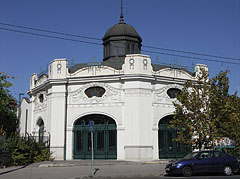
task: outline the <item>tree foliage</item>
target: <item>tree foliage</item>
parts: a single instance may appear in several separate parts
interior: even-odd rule
[[[0,72],[0,135],[5,135],[9,136],[15,133],[18,125],[16,116],[17,106],[16,100],[12,97],[8,89],[13,85],[7,80],[12,77],[2,72]]]
[[[53,160],[52,156],[51,158],[51,153],[48,147],[47,147],[42,143],[36,142],[33,136],[23,137],[17,135],[8,138],[5,143],[4,151],[0,149],[0,157],[2,161],[0,159],[0,164],[3,166],[10,166],[14,165],[15,166],[22,165],[26,165],[37,162],[44,161]]]
[[[237,141],[236,149],[239,145],[240,135],[240,107],[239,105],[240,101],[239,97],[235,94],[230,96],[228,92],[229,88],[229,80],[227,76],[228,72],[229,71],[221,72],[216,76],[211,79],[208,78],[208,72],[204,71],[204,69],[201,69],[201,75],[197,76],[197,81],[187,81],[184,86],[181,92],[177,96],[177,100],[174,104],[175,108],[174,119],[176,120],[171,121],[171,127],[178,129],[178,136],[175,140],[182,143],[190,145],[194,149],[213,148],[213,141],[218,137],[227,137],[236,141]]]

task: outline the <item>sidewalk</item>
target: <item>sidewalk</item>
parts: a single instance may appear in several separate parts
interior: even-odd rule
[[[44,179],[70,179],[89,178],[92,173],[91,160],[75,160],[71,161],[46,161],[32,164],[28,166],[24,167],[12,167],[4,169],[0,169],[0,179],[6,179],[16,178],[37,179],[41,178]],[[165,166],[167,161],[155,161],[137,162],[127,161],[105,160],[94,160],[94,168],[98,169],[93,177],[96,178],[126,178],[130,177],[139,178],[147,177],[153,178],[165,175]]]

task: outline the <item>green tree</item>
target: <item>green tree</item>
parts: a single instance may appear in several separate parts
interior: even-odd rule
[[[220,72],[217,76],[212,79],[212,94],[214,94],[212,98],[211,108],[212,110],[212,117],[216,118],[216,124],[218,132],[218,136],[221,137],[227,137],[235,141],[237,146],[233,149],[228,150],[235,155],[240,156],[240,103],[240,99],[237,95],[237,93],[233,94],[234,95],[229,95],[229,80],[227,76],[228,72],[228,71],[225,72]]]
[[[197,81],[187,81],[184,86],[181,93],[177,94],[177,100],[174,104],[175,108],[174,119],[176,120],[171,121],[171,127],[178,129],[176,141],[186,144],[192,147],[192,150],[196,149],[200,149],[200,150],[204,147],[210,147],[215,136],[216,132],[216,128],[214,124],[214,119],[209,117],[211,116],[210,109],[210,99],[209,95],[211,91],[211,88],[209,79],[208,72],[201,68],[201,75],[197,75]]]
[[[208,78],[208,73],[201,68],[201,75],[197,77],[197,81],[187,81],[184,86],[181,93],[177,94],[177,100],[174,104],[175,108],[174,119],[176,120],[171,121],[171,127],[178,129],[178,136],[175,140],[182,143],[190,145],[192,149],[213,148],[213,141],[218,137],[227,137],[236,141],[236,148],[232,151],[239,156],[240,142],[240,100],[237,94],[229,95],[229,80],[227,76],[228,72],[229,71],[221,72],[216,76],[211,79]]]
[[[15,133],[18,125],[16,116],[17,106],[16,100],[12,97],[8,90],[12,85],[13,84],[8,81],[9,78],[14,78],[2,72],[0,72],[0,135],[5,135],[9,136]]]

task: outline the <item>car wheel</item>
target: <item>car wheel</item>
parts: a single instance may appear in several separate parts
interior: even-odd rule
[[[233,171],[231,167],[229,166],[224,166],[223,171],[224,175],[229,176],[233,175]]]
[[[192,171],[191,167],[187,166],[185,166],[184,168],[183,166],[182,172],[185,177],[189,177],[192,176],[193,171]]]

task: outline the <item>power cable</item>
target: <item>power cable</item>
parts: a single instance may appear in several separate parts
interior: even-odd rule
[[[193,59],[203,60],[206,61],[217,62],[229,64],[233,64],[240,65],[240,63],[231,62],[216,60],[209,59],[196,57],[188,56],[179,55],[171,54],[167,53],[157,52],[146,50],[140,50],[142,51],[152,53],[166,55],[170,56],[179,57]]]
[[[157,47],[145,46],[143,45],[142,47],[154,49],[169,51],[174,52],[184,53],[189,54],[202,56],[211,57],[224,59],[235,60],[240,61],[240,59],[231,57],[227,57],[221,56],[211,55],[199,53],[191,52],[187,51],[183,51],[172,49],[163,48]]]
[[[27,34],[40,36],[50,38],[58,39],[62,40],[66,40],[71,41],[84,43],[96,45],[102,45],[101,43],[89,42],[90,41],[77,40],[73,39],[65,38],[54,36],[47,35],[35,33],[23,31],[10,29],[6,28],[0,28],[1,30],[5,30],[14,32],[23,33]],[[229,62],[225,61],[215,60],[203,58],[188,56],[178,55],[166,53],[152,51],[146,50],[142,50],[140,51],[146,52],[158,54],[166,55],[170,56],[186,58],[191,59],[196,59],[201,60],[214,62],[218,62],[222,63],[231,64],[240,65],[240,63]]]
[[[27,29],[32,30],[44,32],[56,34],[69,36],[82,38],[94,40],[100,41],[103,39],[93,37],[78,35],[66,33],[60,32],[52,31],[41,29],[29,27],[17,25],[5,23],[1,23],[0,21],[0,25],[2,25],[14,27]],[[142,47],[154,49],[161,50],[169,51],[174,52],[183,53],[187,54],[203,56],[217,58],[226,59],[231,60],[240,61],[240,59],[238,58],[228,57],[213,55],[206,54],[193,52],[179,50],[166,48],[158,47],[149,46],[143,45]]]
[[[1,25],[9,26],[14,27],[26,29],[38,31],[43,32],[51,33],[56,34],[69,36],[76,37],[84,38],[94,40],[100,40],[102,39],[95,38],[93,37],[83,36],[72,34],[59,32],[46,30],[42,29],[40,29],[29,27],[16,25],[3,23],[0,22]]]
[[[2,28],[0,27],[1,30],[5,30],[15,32],[23,33],[27,34],[40,36],[45,37],[57,39],[66,40],[77,42],[85,43],[89,44],[98,45],[103,45],[100,43],[98,43],[85,41],[72,39],[59,37],[55,36],[46,35],[35,33],[23,31],[10,29],[4,28]]]

